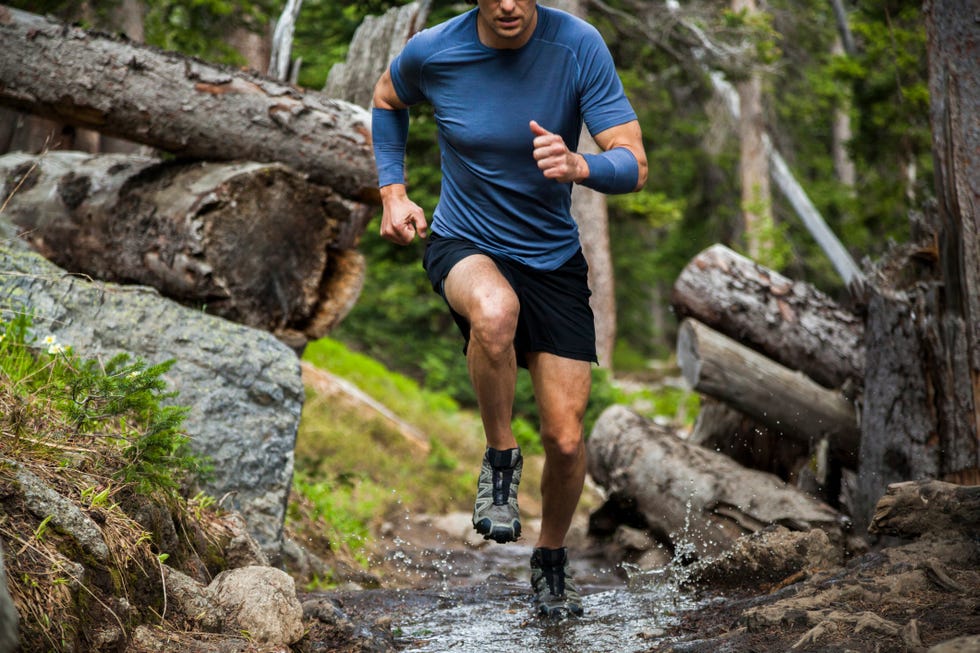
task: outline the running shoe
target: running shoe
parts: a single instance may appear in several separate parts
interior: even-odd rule
[[[515,541],[520,537],[521,529],[520,518],[517,500],[518,487],[522,473],[523,459],[519,449],[498,450],[487,447],[478,481],[478,491],[473,514],[473,523],[475,530],[487,539],[502,543]]]
[[[570,574],[566,547],[558,549],[535,548],[530,561],[532,587],[539,614],[546,617],[565,617],[570,615],[579,616],[583,614],[581,598],[574,581]]]

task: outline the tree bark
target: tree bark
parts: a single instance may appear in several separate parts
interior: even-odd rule
[[[341,98],[365,108],[371,108],[374,86],[391,61],[401,50],[409,38],[424,27],[432,0],[421,0],[398,7],[391,8],[382,16],[366,16],[355,32],[345,62],[336,64],[330,69],[324,90],[326,96]]]
[[[873,533],[903,537],[913,537],[929,533],[942,535],[951,531],[974,537],[980,530],[980,486],[962,486],[933,480],[925,481],[913,481],[891,484],[877,505],[869,530]]]
[[[937,229],[941,270],[941,295],[934,304],[925,327],[934,365],[929,369],[934,391],[940,438],[941,473],[949,479],[957,475],[980,484],[980,131],[976,109],[980,104],[980,41],[977,37],[977,6],[969,0],[931,0],[925,7],[930,71],[929,76],[935,183],[938,202]]]
[[[630,497],[651,531],[685,557],[715,556],[723,552],[741,535],[757,531],[777,523],[797,531],[819,526],[834,539],[839,540],[838,514],[826,505],[814,500],[770,474],[746,469],[725,456],[687,443],[668,430],[620,406],[612,406],[600,416],[587,443],[589,471],[593,479],[614,497]]]
[[[774,435],[767,426],[737,410],[723,401],[706,395],[701,397],[699,410],[691,433],[686,441],[723,454],[745,467],[774,474],[783,480],[798,487],[802,468],[806,466],[812,458],[810,443]],[[836,507],[829,497],[825,497],[821,487],[814,491],[830,505]]]
[[[795,439],[813,445],[826,437],[835,456],[851,468],[856,467],[859,444],[859,428],[853,406],[837,392],[825,389],[800,373],[790,370],[692,319],[686,319],[681,323],[677,346],[677,360],[685,379],[694,390],[721,400],[768,427],[773,434]]]
[[[714,245],[697,255],[684,269],[675,282],[671,302],[679,318],[692,317],[789,368],[800,371],[825,387],[838,388],[850,380],[859,382],[864,376],[864,356],[862,346],[864,327],[859,317],[844,309],[811,285],[793,281],[746,258],[721,245]]]
[[[741,189],[741,210],[747,254],[753,259],[763,260],[766,252],[773,247],[773,218],[768,155],[764,143],[765,126],[763,109],[762,80],[758,70],[750,70],[747,78],[735,84],[739,99],[738,130],[740,147],[739,173]],[[732,7],[735,12],[745,11],[748,16],[758,13],[755,0],[733,0]]]
[[[831,147],[835,173],[838,181],[849,189],[853,189],[856,184],[856,169],[848,148],[852,137],[852,131],[850,114],[851,96],[850,92],[845,92],[833,109]],[[839,37],[833,43],[831,52],[832,56],[843,56],[846,52]],[[834,0],[835,10],[840,4],[841,0]],[[853,56],[854,52],[847,52],[848,56]]]
[[[924,224],[913,223],[925,241],[919,250],[934,253],[935,268],[909,283],[895,275],[894,286],[903,281],[907,288],[877,288],[868,306],[867,368],[862,413],[862,455],[854,514],[856,526],[870,522],[875,504],[889,483],[917,479],[940,479],[957,483],[980,484],[980,246],[980,133],[973,108],[980,105],[980,42],[976,38],[973,6],[962,0],[927,1],[924,9],[928,39],[931,117],[937,205],[926,208]],[[919,271],[907,261],[900,260],[890,266]]]
[[[292,42],[298,15],[302,4],[302,0],[286,0],[285,6],[274,29],[268,72],[269,76],[282,81],[287,81],[290,77]]]
[[[575,184],[573,190],[571,212],[578,225],[583,252],[589,266],[588,278],[591,291],[590,304],[594,314],[597,357],[600,366],[611,370],[617,330],[614,273],[609,238],[607,197],[600,192]],[[546,4],[582,18],[587,17],[587,2],[583,0],[549,0]],[[601,151],[587,130],[583,128],[580,138],[578,151],[584,153],[597,153]]]
[[[307,174],[316,183],[328,185],[348,198],[377,202],[378,198],[367,111],[341,100],[333,100],[247,72],[216,66],[191,58],[91,33],[28,13],[0,6],[0,104],[150,145],[183,157],[211,160],[279,161]]]
[[[37,157],[15,154],[0,157],[0,178],[5,179],[3,198],[10,198],[4,213],[36,251],[66,270],[102,280],[150,285],[168,297],[240,323],[269,331],[294,347],[324,335],[349,311],[363,283],[364,265],[359,254],[352,249],[369,216],[366,206],[344,199],[280,164],[238,163],[162,163],[155,159],[116,155],[91,156],[74,151]]]

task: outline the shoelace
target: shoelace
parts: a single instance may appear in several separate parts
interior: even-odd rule
[[[563,566],[542,566],[543,575],[547,582],[552,595],[558,597],[563,596],[565,587],[565,578]]]
[[[493,467],[492,479],[493,487],[493,505],[507,505],[509,498],[509,491],[513,476],[513,468],[503,468]]]

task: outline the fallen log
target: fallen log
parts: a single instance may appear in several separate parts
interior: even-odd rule
[[[724,454],[746,467],[775,474],[787,482],[796,483],[801,469],[811,461],[811,449],[809,443],[771,433],[769,428],[724,402],[708,395],[702,395],[696,419],[687,441]]]
[[[800,371],[825,387],[838,389],[848,381],[861,382],[864,373],[863,322],[858,316],[842,308],[829,297],[809,284],[794,281],[774,271],[767,269],[721,245],[714,245],[697,255],[684,269],[675,282],[670,301],[679,318],[692,317],[789,368]]]
[[[360,106],[293,87],[257,74],[211,64],[193,58],[86,31],[22,11],[0,5],[0,104],[41,116],[149,145],[182,157],[205,160],[279,161],[309,175],[311,181],[331,186],[345,197],[378,203],[377,182],[370,137],[370,115]]]
[[[124,155],[92,155],[76,152],[51,152],[40,156],[13,154],[0,157],[0,179],[6,204],[3,218],[13,223],[24,240],[59,267],[104,281],[150,285],[167,297],[243,324],[269,331],[294,348],[325,334],[350,311],[363,283],[364,265],[361,255],[352,249],[371,214],[367,206],[342,198],[327,187],[312,184],[295,171],[279,163],[165,163],[153,158]]]
[[[980,486],[963,486],[934,480],[901,482],[889,485],[884,495],[878,502],[870,525],[868,529],[870,533],[903,537],[914,537],[928,533],[943,535],[951,532],[975,537],[980,530]]]
[[[743,468],[726,456],[685,442],[668,429],[654,423],[621,406],[611,406],[599,417],[588,441],[588,470],[593,479],[609,493],[611,500],[630,499],[652,533],[687,559],[721,554],[741,535],[758,531],[770,525],[782,525],[792,530],[806,530],[815,526],[825,530],[833,542],[841,542],[840,516],[837,512],[770,474]]]
[[[772,432],[813,445],[826,437],[834,455],[849,467],[856,468],[860,444],[860,432],[854,408],[844,397],[815,383],[800,372],[788,369],[695,320],[687,318],[679,326],[677,345],[677,361],[685,379],[694,390],[720,400],[768,427]]]

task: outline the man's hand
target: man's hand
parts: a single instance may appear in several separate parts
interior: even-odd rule
[[[562,137],[548,131],[533,120],[529,122],[531,131],[534,135],[533,144],[533,155],[539,168],[546,178],[553,179],[561,183],[578,182],[588,177],[588,166],[582,156],[569,150]]]
[[[423,210],[408,198],[404,184],[392,184],[381,188],[381,194],[383,209],[380,235],[391,242],[401,245],[408,245],[417,234],[420,238],[426,238],[428,225]]]

